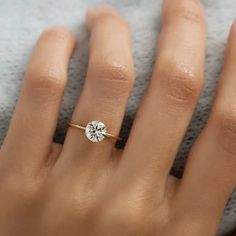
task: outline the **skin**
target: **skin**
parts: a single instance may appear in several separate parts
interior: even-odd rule
[[[223,69],[215,101],[208,121],[192,148],[181,181],[168,174],[189,123],[200,94],[203,83],[204,70],[206,26],[203,8],[198,0],[165,0],[163,6],[162,29],[157,48],[157,58],[149,86],[141,103],[128,141],[124,150],[119,151],[114,148],[114,142],[108,139],[96,144],[86,139],[83,132],[74,128],[69,128],[63,146],[52,142],[57,122],[61,101],[66,84],[68,63],[77,40],[70,31],[61,27],[56,27],[46,30],[38,40],[28,66],[21,92],[8,132],[0,151],[0,200],[1,204],[0,219],[0,235],[9,236],[53,236],[74,236],[78,235],[95,236],[153,236],[215,236],[224,207],[236,183],[236,79],[236,24],[234,23],[230,32]],[[91,33],[88,72],[83,90],[71,120],[75,123],[85,124],[92,120],[102,120],[107,126],[109,131],[115,135],[119,133],[127,102],[135,77],[132,55],[130,31],[126,22],[115,10],[106,5],[89,10],[86,17],[87,26]]]

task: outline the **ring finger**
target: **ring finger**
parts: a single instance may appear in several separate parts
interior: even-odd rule
[[[85,83],[84,88],[74,112],[71,122],[85,126],[89,122],[93,120],[100,120],[105,124],[110,134],[118,136],[129,94],[134,78],[134,74],[131,45],[131,39],[129,29],[124,19],[120,16],[110,7],[100,7],[88,11],[87,18],[87,23],[88,27],[91,32],[89,61],[87,77]],[[74,166],[75,160],[79,162],[83,161],[83,157],[86,157],[86,162],[92,164],[88,160],[94,161],[92,157],[96,158],[95,163],[101,163],[109,157],[114,146],[114,142],[108,138],[98,143],[93,143],[85,137],[84,131],[71,127],[68,131],[64,145],[61,161],[72,162]],[[99,161],[96,160],[99,154]]]

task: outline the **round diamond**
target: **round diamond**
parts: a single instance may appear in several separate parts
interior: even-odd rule
[[[89,123],[88,123],[85,129],[85,132],[86,136],[90,141],[94,142],[98,142],[102,141],[105,137],[106,132],[107,132],[105,124],[104,124],[100,121],[93,121]]]

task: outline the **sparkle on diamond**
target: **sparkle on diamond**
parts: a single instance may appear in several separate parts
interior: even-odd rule
[[[86,137],[91,141],[94,142],[98,142],[102,141],[105,137],[106,131],[107,133],[106,126],[100,121],[93,121],[89,123],[88,123],[85,130]]]

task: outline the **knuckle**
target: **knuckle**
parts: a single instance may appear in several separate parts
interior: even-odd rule
[[[159,76],[157,77],[160,77],[159,81],[165,92],[165,94],[177,102],[183,104],[187,103],[187,104],[191,103],[196,102],[199,96],[201,90],[202,84],[202,77],[203,76],[194,74],[193,72],[184,66],[182,66],[174,64],[174,65],[166,67],[161,67],[163,68],[159,70]]]
[[[60,97],[64,90],[66,83],[66,75],[53,69],[45,71],[40,70],[38,73],[36,68],[32,70],[27,72],[26,79],[27,83],[26,84],[26,89],[31,97],[35,99],[38,99],[40,103],[41,102],[51,100],[58,99],[56,98]]]
[[[131,71],[126,66],[119,63],[106,63],[106,64],[100,67],[99,70],[103,73],[104,77],[104,79],[108,79],[122,81],[127,82],[125,83],[131,82],[131,81],[133,77]]]
[[[130,66],[124,65],[124,63],[117,62],[113,61],[114,62],[100,62],[99,65],[92,67],[96,69],[94,69],[94,73],[93,78],[95,77],[99,82],[104,83],[105,87],[110,88],[108,89],[112,92],[121,93],[125,93],[129,91],[133,84],[134,79],[134,75],[133,68]]]
[[[34,74],[30,75],[30,73],[28,74],[29,80],[29,86],[33,89],[39,90],[43,89],[48,90],[61,90],[64,88],[66,80],[66,75],[61,75],[61,73],[57,73],[56,71],[50,70],[52,71],[48,71],[45,73],[37,73],[37,71],[34,71]]]

